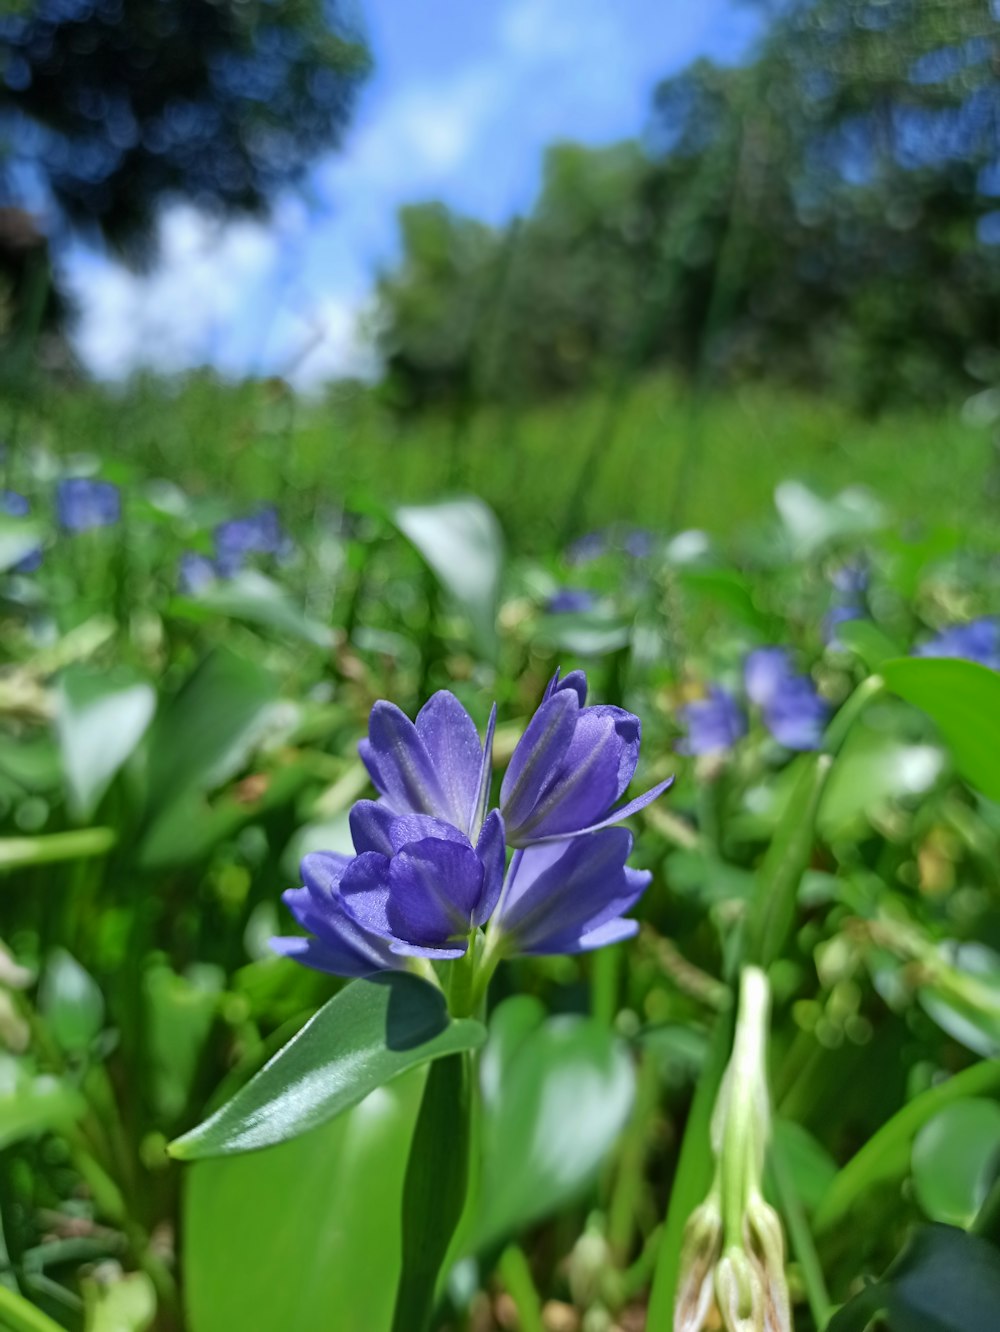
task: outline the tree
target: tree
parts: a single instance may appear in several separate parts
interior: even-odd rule
[[[0,206],[27,207],[42,188],[71,226],[93,229],[136,256],[148,245],[150,219],[159,203],[178,195],[223,210],[260,211],[279,187],[298,178],[317,151],[337,143],[368,62],[365,47],[325,0],[11,0],[0,18]]]

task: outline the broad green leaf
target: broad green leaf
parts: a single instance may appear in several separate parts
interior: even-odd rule
[[[476,1048],[486,1039],[485,1029],[475,1020],[449,1018],[441,991],[407,973],[395,972],[369,980],[355,980],[329,1001],[235,1096],[206,1121],[171,1144],[171,1154],[185,1160],[242,1152],[283,1142],[329,1120],[404,1071],[442,1056]]]
[[[855,652],[870,670],[878,670],[884,661],[900,656],[901,647],[870,619],[859,618],[841,623],[836,627],[836,636],[837,642]]]
[[[209,790],[233,776],[264,729],[278,692],[271,676],[258,665],[226,649],[219,649],[200,665],[173,699],[161,708],[150,738],[149,784],[151,805],[159,809],[188,792]]]
[[[863,1290],[832,1318],[827,1332],[865,1332],[877,1314],[885,1314],[891,1332],[995,1332],[1000,1301],[1000,1251],[984,1239],[949,1226],[935,1225],[919,1228],[879,1282]]]
[[[465,613],[472,625],[477,645],[487,658],[493,659],[497,646],[496,618],[503,561],[503,537],[495,513],[482,501],[472,496],[429,505],[399,507],[393,515],[395,523],[431,568],[443,587]]]
[[[890,690],[930,715],[947,742],[959,771],[968,782],[994,801],[1000,801],[1000,673],[979,664],[962,660],[916,657],[896,659],[882,663],[880,674]]]
[[[946,1106],[967,1098],[1000,1092],[1000,1060],[991,1060],[978,1063],[915,1097],[878,1130],[840,1170],[827,1191],[813,1218],[814,1232],[821,1234],[843,1222],[869,1189],[884,1181],[904,1178],[909,1166],[912,1143],[919,1130]]]
[[[970,1098],[949,1105],[922,1127],[914,1141],[912,1155],[913,1184],[920,1205],[930,1220],[966,1227],[971,1224],[987,1195],[1000,1159],[1000,1103],[980,1098]]]
[[[802,483],[790,480],[780,483],[775,491],[775,504],[791,542],[794,554],[801,558],[806,558],[831,541],[864,534],[875,530],[885,522],[885,513],[880,504],[870,492],[856,487],[845,489],[829,501],[823,499]]]
[[[945,767],[945,754],[934,745],[908,744],[895,738],[856,725],[832,769],[819,816],[819,827],[825,838],[834,839],[865,834],[873,819],[896,802],[915,799],[931,789]]]
[[[156,1292],[151,1279],[143,1272],[131,1272],[106,1285],[91,1278],[84,1285],[86,1315],[85,1332],[145,1332],[152,1326],[157,1310]]]
[[[256,626],[272,630],[281,637],[301,640],[321,648],[329,648],[333,642],[332,629],[307,615],[295,602],[287,590],[280,584],[256,570],[244,570],[231,579],[212,583],[192,597],[178,597],[171,604],[170,611],[190,617],[202,617],[205,613],[222,615]]]
[[[104,1000],[98,985],[86,970],[64,949],[59,948],[50,953],[40,985],[39,1006],[50,1032],[63,1050],[74,1053],[86,1050],[102,1029],[104,1018]]]
[[[0,1057],[0,1150],[26,1138],[57,1129],[66,1129],[84,1112],[85,1104],[77,1089],[51,1075],[34,1073],[25,1060],[3,1053]]]
[[[635,1080],[631,1061],[620,1041],[600,1023],[590,1018],[563,1016],[545,1020],[535,1001],[516,998],[501,1005],[495,1014],[489,1042],[480,1061],[484,1108],[482,1176],[465,1248],[479,1248],[509,1236],[573,1200],[586,1190],[625,1124],[632,1106]]]
[[[774,1137],[780,1148],[796,1194],[807,1211],[812,1212],[816,1208],[831,1185],[837,1173],[836,1163],[823,1146],[801,1125],[793,1121],[777,1118],[773,1127]]]
[[[143,682],[118,680],[82,666],[70,666],[60,677],[56,691],[56,728],[62,757],[64,776],[71,807],[76,817],[82,821],[88,819],[93,813],[114,776],[137,747],[152,719],[156,705],[156,695],[151,686]]]
[[[257,1332],[368,1332],[388,1332],[400,1268],[400,1212],[408,1149],[424,1082],[424,1070],[416,1070],[379,1089],[337,1119],[269,1151],[198,1162],[187,1172],[183,1211],[186,1310],[191,1332],[229,1332],[242,1327]]]

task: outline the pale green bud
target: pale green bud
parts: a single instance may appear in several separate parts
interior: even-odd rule
[[[719,1311],[727,1332],[765,1332],[766,1326],[764,1319],[765,1292],[759,1268],[747,1253],[734,1246],[726,1251],[715,1269],[715,1290]]]
[[[722,1217],[717,1199],[713,1194],[691,1214],[685,1227],[673,1321],[674,1332],[702,1332],[713,1302],[712,1276],[722,1246]]]

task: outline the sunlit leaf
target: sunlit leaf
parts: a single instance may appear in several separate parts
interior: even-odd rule
[[[61,674],[56,692],[56,724],[66,785],[73,810],[80,820],[89,819],[114,776],[137,747],[152,719],[156,705],[155,691],[146,683],[117,679],[81,666],[72,666]]]
[[[39,1005],[49,1030],[63,1050],[73,1052],[85,1050],[101,1030],[104,1018],[104,1000],[97,983],[69,952],[59,947],[50,954],[42,978],[39,997]]]
[[[171,1144],[171,1154],[185,1160],[236,1153],[281,1143],[327,1121],[406,1070],[442,1056],[478,1047],[486,1038],[485,1028],[471,1019],[450,1019],[440,990],[406,973],[389,973],[374,979],[353,981],[325,1005],[234,1097],[202,1124]]]

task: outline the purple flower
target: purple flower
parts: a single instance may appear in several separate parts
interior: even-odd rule
[[[343,975],[361,975],[400,965],[399,959],[409,957],[453,959],[466,953],[471,934],[491,916],[499,897],[504,873],[504,837],[502,821],[494,810],[484,822],[476,847],[452,825],[426,815],[395,815],[377,802],[361,801],[351,811],[352,834],[357,855],[353,859],[322,852],[305,857],[302,864],[304,887],[284,893],[284,899],[299,923],[311,933],[313,939],[279,938],[271,941],[275,950],[321,970]]]
[[[646,559],[652,554],[655,542],[654,534],[645,529],[634,527],[624,530],[622,543],[626,554],[635,559]]]
[[[686,727],[688,736],[677,747],[680,752],[692,755],[704,755],[722,752],[730,749],[746,734],[747,724],[743,710],[732,695],[718,686],[710,686],[707,698],[690,703],[679,710],[679,718]]]
[[[824,618],[823,623],[823,638],[828,646],[840,646],[837,630],[842,624],[866,618],[866,612],[863,606],[849,604],[834,605]]]
[[[992,617],[984,617],[962,625],[950,626],[914,650],[916,655],[935,658],[958,658],[1000,670],[1000,621]]]
[[[558,670],[546,689],[543,701],[517,744],[501,787],[500,804],[510,846],[525,847],[534,843],[576,836],[620,821],[650,803],[670,785],[671,778],[618,809],[612,808],[630,784],[637,764],[642,727],[638,717],[618,707],[603,705],[585,707],[587,681],[583,671],[574,671],[561,681]]]
[[[867,592],[870,580],[869,570],[865,564],[857,562],[843,565],[831,573],[831,582],[838,593],[845,597],[851,602],[856,602],[863,598]]]
[[[819,748],[829,712],[829,706],[819,695],[810,677],[794,672],[789,651],[779,647],[756,649],[748,655],[744,668],[745,686],[748,698],[761,709],[765,726],[779,743],[792,750],[808,750]]]
[[[59,481],[56,492],[56,505],[58,522],[66,532],[80,532],[96,528],[115,525],[119,520],[121,513],[120,493],[117,487],[110,482],[88,478],[69,478]]]
[[[203,554],[188,551],[181,556],[178,577],[179,588],[185,595],[195,596],[217,580],[217,571],[213,561]]]
[[[491,931],[497,940],[497,947],[505,954],[552,954],[575,953],[604,946],[636,934],[637,922],[622,918],[644,892],[652,877],[649,872],[632,870],[625,865],[634,841],[626,829],[607,829],[586,836],[529,848],[514,855]]]
[[[14,491],[2,490],[0,494],[0,513],[16,518],[27,517],[30,512],[30,505],[26,497]],[[40,546],[30,550],[19,560],[10,567],[14,573],[34,573],[40,566],[42,558],[42,550]]]
[[[380,700],[371,710],[368,738],[359,743],[359,753],[386,808],[394,814],[425,814],[451,824],[468,837],[476,837],[484,819],[489,796],[495,709],[491,713],[485,745],[481,742],[474,722],[455,696],[447,691],[438,691],[421,709],[414,724],[393,704]]]
[[[276,509],[272,506],[266,506],[252,514],[223,522],[216,527],[214,534],[218,572],[224,577],[231,577],[242,568],[249,554],[280,554],[286,549],[287,540],[280,524]]]
[[[608,547],[608,541],[607,534],[602,531],[595,531],[586,534],[575,540],[565,551],[566,562],[575,566],[579,566],[592,562],[605,553]]]
[[[545,608],[550,614],[569,613],[579,613],[588,611],[593,608],[595,601],[594,594],[588,590],[575,588],[561,588],[547,599]]]

